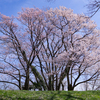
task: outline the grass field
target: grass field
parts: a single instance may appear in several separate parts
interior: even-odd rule
[[[0,100],[100,100],[100,91],[22,91],[14,90],[16,91],[10,90],[5,91],[7,90],[0,90]]]

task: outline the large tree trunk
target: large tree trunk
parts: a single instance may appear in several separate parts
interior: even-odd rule
[[[28,66],[26,74],[26,78],[24,86],[24,90],[29,90],[29,68]]]
[[[21,83],[21,79],[20,70],[19,72],[19,89],[22,90]]]
[[[68,86],[68,91],[73,91],[74,89],[72,85],[70,83]]]
[[[48,90],[51,90],[51,76],[49,76],[49,81],[48,86]]]
[[[70,67],[67,67],[66,73],[67,75],[67,81],[68,87],[68,91],[73,91],[74,89],[74,87],[72,85],[72,76],[71,78],[69,73],[70,71]],[[71,65],[70,62],[69,65]],[[71,72],[71,74],[72,74],[72,73]]]
[[[64,90],[64,85],[62,83],[62,90]]]
[[[42,77],[34,66],[31,66],[31,69],[36,78],[38,78],[40,83],[44,90],[47,90],[47,88],[44,81]]]

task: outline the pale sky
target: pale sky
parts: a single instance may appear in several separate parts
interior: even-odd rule
[[[29,7],[30,8],[35,6],[36,7],[41,8],[39,9],[45,8],[49,8],[47,7],[53,8],[61,6],[65,6],[65,7],[73,9],[75,13],[82,13],[86,11],[86,8],[84,6],[88,3],[87,0],[52,0],[52,2],[47,2],[47,0],[0,0],[0,11],[1,13],[6,15],[9,16],[13,15],[17,15],[18,14],[16,13],[21,11],[21,8]]]
[[[37,7],[41,9],[50,8],[54,8],[58,7],[59,9],[59,6],[66,6],[64,7],[73,9],[73,12],[78,14],[82,14],[82,13],[86,14],[87,12],[86,3],[87,5],[89,0],[52,0],[51,2],[47,2],[47,0],[0,0],[0,13],[1,13],[7,16],[13,16],[11,15],[17,16],[17,13],[22,11],[21,10],[21,9],[27,7],[31,8],[33,7]],[[95,16],[94,15],[91,19],[95,21],[98,26],[97,26],[100,30],[100,20],[99,15],[100,17],[100,11],[98,11]]]
[[[10,16],[12,15],[17,16],[17,13],[22,11],[21,10],[21,9],[27,7],[31,8],[33,7],[37,7],[41,9],[50,8],[55,8],[61,6],[65,6],[65,7],[73,9],[73,12],[79,14],[85,13],[86,15],[87,11],[87,7],[86,9],[85,5],[88,4],[88,0],[52,0],[51,2],[47,2],[47,0],[0,0],[0,12],[5,15]],[[99,30],[100,28],[100,23],[99,25],[100,21],[99,16],[100,15],[100,11],[94,16],[93,16],[92,20],[93,20],[97,23]]]

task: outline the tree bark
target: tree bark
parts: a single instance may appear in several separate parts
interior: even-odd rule
[[[42,77],[34,66],[31,66],[31,69],[36,78],[38,78],[41,85],[42,87],[43,85],[43,89],[46,90],[47,90],[47,88],[44,81]]]
[[[68,91],[73,91],[74,89],[72,85],[70,83],[68,86]]]
[[[26,74],[26,78],[24,88],[24,90],[29,90],[29,68],[28,66]]]

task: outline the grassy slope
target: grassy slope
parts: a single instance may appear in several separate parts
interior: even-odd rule
[[[82,92],[78,91],[13,91],[9,90],[9,91],[4,90],[0,90],[0,100],[100,100],[100,91],[80,91]]]

